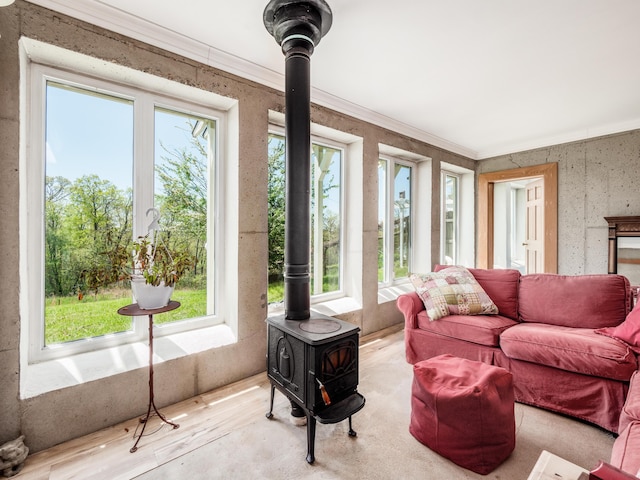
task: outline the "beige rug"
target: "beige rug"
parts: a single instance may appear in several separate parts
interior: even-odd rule
[[[249,424],[136,478],[140,480],[173,479],[419,479],[477,479],[526,480],[543,448],[585,468],[593,468],[600,459],[608,460],[614,439],[612,435],[596,427],[533,407],[517,404],[515,410],[517,428],[516,447],[511,457],[489,475],[482,476],[457,466],[416,441],[408,432],[412,367],[404,361],[403,331],[361,348],[379,350],[371,360],[361,362],[359,391],[367,398],[365,408],[353,417],[353,426],[358,434],[355,438],[347,436],[348,422],[331,425],[317,424],[314,465],[306,463],[306,427],[293,426],[289,421],[288,401],[277,391],[273,419],[269,420],[262,416]],[[269,399],[265,398],[265,413]]]

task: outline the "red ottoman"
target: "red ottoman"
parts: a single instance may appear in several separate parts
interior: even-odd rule
[[[441,355],[415,364],[412,389],[410,433],[422,443],[458,465],[483,475],[490,473],[508,457],[515,448],[515,427],[513,382],[511,373],[502,368],[449,355]]]

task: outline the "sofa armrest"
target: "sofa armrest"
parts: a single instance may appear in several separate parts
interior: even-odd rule
[[[410,292],[399,296],[396,301],[398,308],[405,317],[405,328],[408,329],[412,328],[413,329],[417,328],[417,314],[425,308],[424,304],[416,292]]]

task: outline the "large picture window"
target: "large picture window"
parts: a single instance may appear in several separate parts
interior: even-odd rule
[[[340,293],[342,288],[342,239],[343,235],[342,212],[342,179],[344,147],[319,139],[313,139],[311,147],[310,224],[310,272],[311,282],[310,289],[312,296]],[[268,153],[269,163],[269,287],[268,296],[270,304],[283,301],[284,243],[284,191],[285,139],[281,134],[271,133],[269,137]]]
[[[390,284],[399,279],[406,278],[410,272],[412,235],[412,166],[393,158],[380,158],[378,163],[378,281],[382,284]]]
[[[118,316],[117,309],[132,301],[128,277],[112,261],[117,252],[129,249],[133,238],[148,233],[148,210],[153,207],[159,210],[161,233],[168,246],[188,250],[193,266],[177,284],[172,299],[182,302],[181,308],[157,317],[156,322],[167,333],[210,324],[215,320],[216,236],[216,170],[220,116],[215,112],[174,98],[36,65],[32,70],[32,127],[37,141],[29,166],[27,206],[31,238],[42,241],[29,244],[28,264],[33,270],[42,272],[40,279],[30,278],[29,297],[34,302],[30,309],[30,354],[33,362],[141,339],[146,331],[146,319]]]

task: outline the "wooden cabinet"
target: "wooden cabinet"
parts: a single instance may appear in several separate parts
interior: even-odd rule
[[[604,217],[608,224],[608,273],[616,273],[624,275],[629,279],[632,285],[640,285],[640,216],[621,216],[617,217]]]

